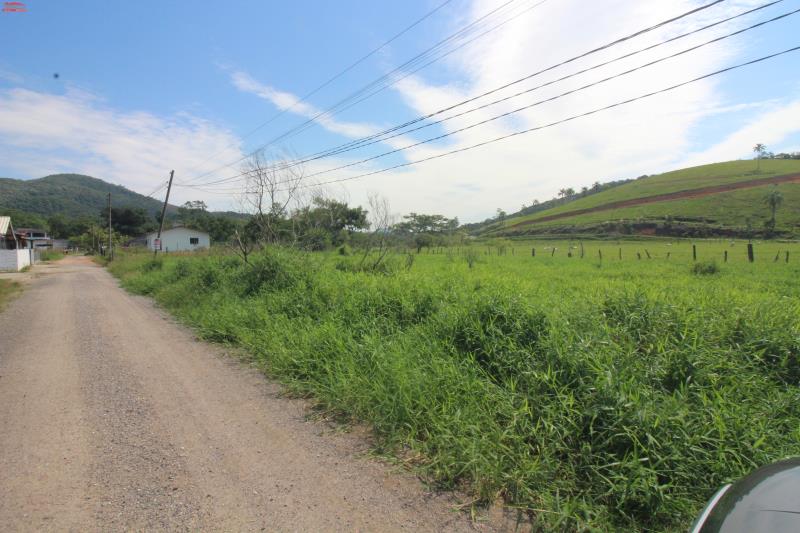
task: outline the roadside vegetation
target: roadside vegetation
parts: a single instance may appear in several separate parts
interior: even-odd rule
[[[697,264],[689,242],[570,243],[493,241],[466,247],[406,247],[386,253],[378,246],[313,253],[271,245],[248,252],[247,260],[226,250],[197,255],[122,254],[108,266],[128,290],[151,296],[209,340],[244,347],[268,374],[280,380],[295,394],[311,397],[329,414],[371,425],[380,452],[397,457],[439,487],[467,489],[479,504],[501,499],[529,516],[537,530],[684,530],[715,489],[756,467],[800,452],[800,285],[800,249],[793,243],[756,243],[756,262],[748,263],[743,242],[697,242]]]
[[[64,257],[64,253],[54,250],[48,250],[46,249],[41,251],[40,258],[41,261],[58,261]]]
[[[2,310],[14,295],[20,290],[20,286],[17,282],[10,280],[4,279],[0,279],[0,310]]]

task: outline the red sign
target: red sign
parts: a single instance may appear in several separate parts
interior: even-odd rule
[[[154,242],[154,249],[161,250],[161,239],[155,239]]]
[[[15,1],[7,1],[3,3],[2,12],[13,12],[17,13],[22,12],[27,12],[25,5],[21,2]]]

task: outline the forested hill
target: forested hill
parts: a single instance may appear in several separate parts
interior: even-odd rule
[[[56,174],[37,179],[23,180],[0,178],[0,210],[14,210],[46,216],[61,215],[72,218],[81,217],[96,217],[106,205],[108,192],[111,192],[114,205],[142,209],[152,216],[156,216],[160,211],[162,204],[159,200],[147,197],[119,185],[115,185],[93,177],[77,174]],[[170,211],[176,211],[176,206],[170,206]]]

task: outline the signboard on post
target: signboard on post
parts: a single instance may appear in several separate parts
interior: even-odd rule
[[[157,238],[155,239],[154,240],[154,250],[161,250],[161,239]]]

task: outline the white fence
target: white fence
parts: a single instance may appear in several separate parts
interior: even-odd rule
[[[24,249],[15,249],[13,250],[0,250],[0,271],[18,271],[31,264],[36,261],[35,252],[34,250]]]

